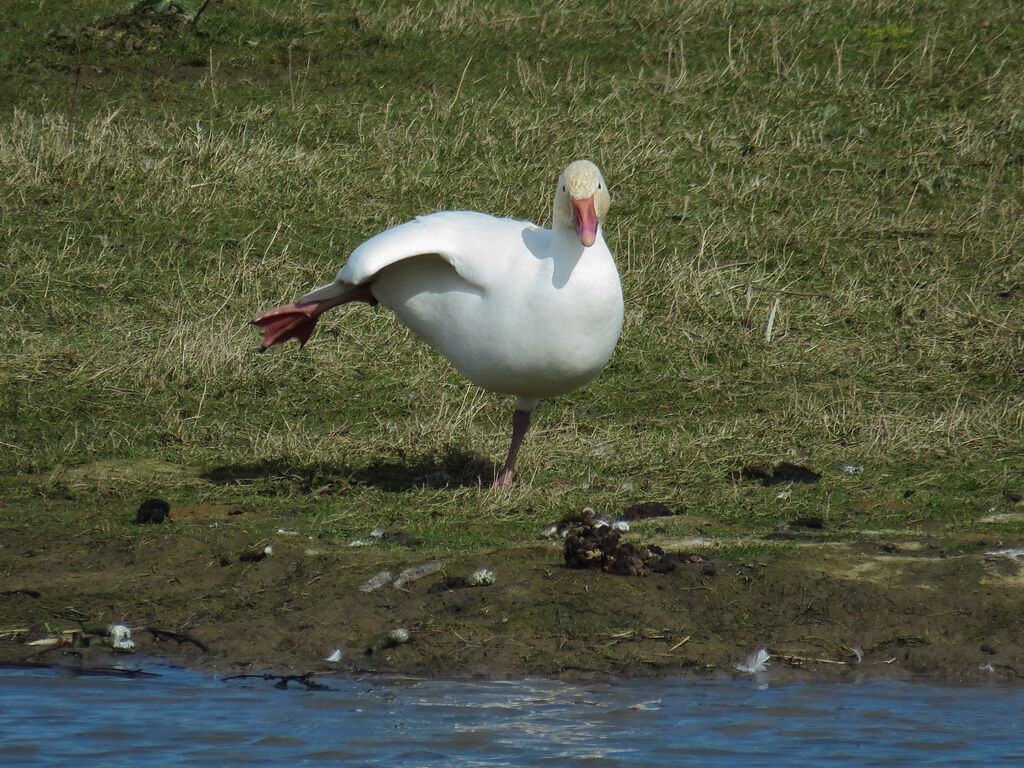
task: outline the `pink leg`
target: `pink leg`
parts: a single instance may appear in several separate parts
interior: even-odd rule
[[[367,285],[360,285],[334,298],[302,304],[288,304],[266,311],[251,321],[251,324],[261,327],[265,330],[265,337],[260,349],[261,352],[272,346],[296,337],[302,347],[306,343],[322,313],[336,306],[353,301],[362,301],[375,305],[377,301]]]
[[[531,412],[526,410],[516,409],[513,416],[513,430],[512,439],[508,455],[503,469],[494,482],[493,487],[510,487],[512,483],[512,476],[515,463],[521,444],[530,424]]]

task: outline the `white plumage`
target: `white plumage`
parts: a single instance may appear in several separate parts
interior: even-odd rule
[[[496,485],[509,485],[519,445],[529,423],[529,415],[541,399],[564,394],[592,380],[603,368],[613,352],[621,329],[623,310],[621,287],[614,260],[601,235],[600,222],[611,202],[598,168],[588,161],[577,161],[565,169],[556,188],[552,229],[542,229],[531,223],[466,211],[434,213],[386,230],[358,246],[332,282],[306,294],[297,303],[272,309],[252,321],[266,330],[264,349],[294,336],[304,344],[322,311],[353,300],[383,303],[421,340],[438,350],[471,382],[489,391],[517,396],[512,447]]]

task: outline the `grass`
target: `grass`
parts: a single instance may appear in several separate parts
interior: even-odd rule
[[[638,500],[661,500],[720,525],[761,529],[823,510],[834,527],[930,525],[968,530],[1024,486],[1024,258],[1024,113],[1021,109],[1024,8],[1001,2],[889,2],[489,3],[210,3],[194,25],[184,16],[132,17],[128,2],[12,0],[0,25],[0,325],[0,503],[47,497],[124,509],[147,495],[250,503],[339,538],[380,525],[400,526],[454,549],[533,535],[536,527],[584,504],[613,513]],[[358,242],[388,226],[433,209],[472,208],[546,223],[555,175],[580,155],[599,162],[615,196],[605,233],[621,270],[628,310],[620,345],[605,374],[582,390],[541,406],[520,459],[518,488],[494,493],[486,487],[507,446],[511,401],[477,392],[384,312],[359,307],[327,317],[306,349],[277,348],[262,356],[248,318],[329,279]],[[789,498],[734,478],[742,466],[782,459],[808,464],[825,475],[818,485],[795,487]],[[155,460],[197,471],[54,483],[54,467]]]

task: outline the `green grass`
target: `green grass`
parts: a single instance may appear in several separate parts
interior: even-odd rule
[[[239,500],[344,536],[383,524],[403,527],[453,549],[519,537],[583,504],[613,513],[637,500],[662,500],[720,524],[759,530],[800,515],[825,512],[836,527],[920,525],[971,527],[992,508],[1009,509],[1003,491],[1024,489],[1024,226],[1023,7],[1001,2],[812,3],[722,2],[327,3],[212,0],[198,21],[122,17],[130,2],[11,0],[0,31],[0,466],[3,498],[133,499],[160,492],[175,502]],[[485,487],[507,446],[511,401],[477,392],[384,312],[357,307],[328,316],[306,349],[276,348],[262,357],[248,318],[329,279],[358,242],[388,226],[435,209],[470,208],[547,223],[554,178],[566,162],[582,155],[599,162],[615,196],[605,233],[621,270],[627,307],[621,343],[605,374],[585,389],[541,406],[520,459],[518,487],[507,495]],[[53,467],[138,458],[194,467],[206,475],[133,477],[57,487],[47,479]],[[816,486],[797,486],[789,499],[731,476],[744,465],[782,459],[803,462],[826,475]],[[463,488],[416,481],[444,467]]]

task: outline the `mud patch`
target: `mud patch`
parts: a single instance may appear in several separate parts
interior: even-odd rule
[[[678,562],[689,551],[660,542],[666,558],[677,558],[676,568],[638,578],[615,577],[599,568],[566,568],[565,541],[513,541],[495,550],[457,553],[389,547],[353,547],[280,533],[296,519],[245,519],[245,525],[178,522],[172,525],[112,525],[102,510],[85,517],[65,502],[53,501],[32,508],[6,509],[0,524],[0,661],[98,666],[160,658],[214,669],[294,675],[327,672],[505,676],[542,675],[586,679],[596,676],[735,672],[735,666],[762,647],[773,657],[769,675],[808,674],[837,678],[866,674],[927,677],[951,680],[1022,680],[1024,664],[1024,562],[990,552],[1018,549],[1024,542],[1004,535],[942,540],[901,537],[897,554],[865,542],[765,542],[761,555],[739,559],[719,557],[713,540],[697,562]],[[29,641],[114,623],[128,625],[136,647],[129,657],[99,642],[82,648],[29,646]],[[381,573],[400,574],[411,570],[433,575],[367,591],[360,588]],[[655,552],[636,531],[622,532],[616,545]],[[486,584],[462,589],[460,579],[484,567],[494,574]],[[55,517],[71,521],[58,535],[40,537],[42,522]],[[399,628],[408,632],[408,642],[381,643],[382,634]],[[243,561],[244,552],[262,552],[261,557]]]
[[[228,518],[243,518],[251,519],[259,516],[241,505],[223,504],[201,504],[199,505],[186,505],[170,507],[169,518],[174,521],[192,522],[211,521],[216,521]]]

